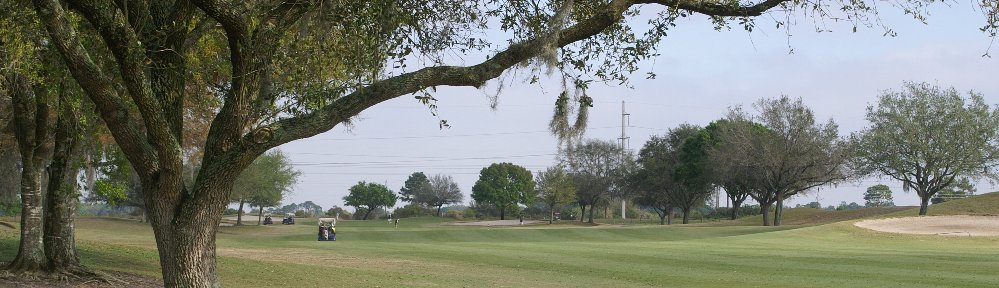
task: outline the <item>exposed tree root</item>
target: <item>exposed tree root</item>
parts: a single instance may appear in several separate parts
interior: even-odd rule
[[[90,283],[98,282],[116,286],[127,286],[128,283],[105,273],[98,272],[83,266],[72,266],[49,270],[43,270],[39,269],[27,270],[22,266],[18,267],[6,267],[8,268],[0,271],[0,279],[37,281],[40,280],[52,280],[65,283],[79,282]]]

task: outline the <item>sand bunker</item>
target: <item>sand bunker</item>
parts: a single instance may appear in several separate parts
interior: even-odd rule
[[[999,216],[927,216],[923,217],[911,217],[865,220],[854,223],[854,225],[863,228],[879,231],[895,233],[933,235],[972,236],[999,236]]]

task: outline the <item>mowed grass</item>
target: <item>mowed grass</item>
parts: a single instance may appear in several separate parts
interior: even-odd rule
[[[815,215],[802,212],[787,214],[785,221],[800,223],[781,227],[734,226],[699,226],[605,225],[589,227],[570,223],[521,227],[454,227],[437,218],[403,219],[397,229],[385,221],[341,221],[338,225],[338,242],[315,242],[314,220],[300,219],[299,225],[223,227],[218,236],[219,272],[225,287],[346,287],[583,287],[999,287],[999,238],[896,235],[859,229],[847,221],[821,225],[802,220]],[[117,219],[83,218],[78,223],[78,245],[86,265],[158,277],[159,269],[150,228],[140,223]],[[0,259],[9,260],[16,254],[16,230],[0,226]],[[932,206],[930,211],[960,211],[953,202]],[[990,200],[993,208],[999,206],[999,194],[985,194],[977,203]],[[849,213],[856,219],[885,213]]]

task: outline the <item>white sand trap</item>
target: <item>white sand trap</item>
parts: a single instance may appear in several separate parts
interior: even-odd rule
[[[861,221],[854,223],[855,226],[868,229],[885,232],[909,234],[938,235],[967,236],[999,236],[999,216],[970,216],[959,215],[955,216],[935,216],[913,217],[894,218],[867,220]]]
[[[500,220],[486,221],[464,222],[454,222],[449,225],[466,226],[519,226],[520,222],[518,218],[513,220]],[[539,223],[543,221],[531,220],[524,220],[522,225],[527,225]]]

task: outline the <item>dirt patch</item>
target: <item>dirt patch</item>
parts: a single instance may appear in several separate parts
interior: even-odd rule
[[[457,222],[451,223],[448,225],[463,226],[511,226],[530,225],[544,223],[546,223],[542,221],[532,220],[526,220],[521,224],[520,220],[494,220],[490,221],[486,221],[464,222]]]
[[[984,236],[999,237],[999,217],[995,216],[967,216],[960,215],[956,216],[933,216],[878,219],[861,221],[854,223],[855,226],[868,229],[885,232],[909,234],[936,235],[963,236]]]
[[[156,287],[164,287],[162,280],[154,278],[121,272],[113,271],[103,271],[101,272],[108,281],[93,278],[75,279],[58,279],[39,277],[30,277],[6,275],[0,275],[0,287],[32,288],[39,287],[46,287],[67,288],[71,287],[98,288],[123,287],[135,287],[139,288]]]

